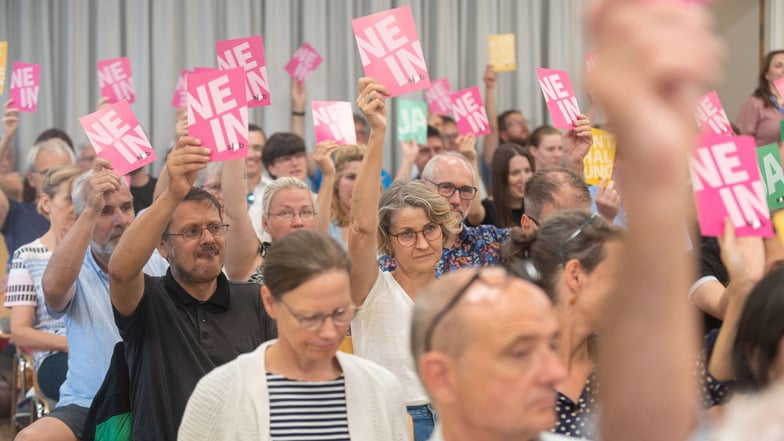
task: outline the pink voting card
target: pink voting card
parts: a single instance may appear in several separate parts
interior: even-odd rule
[[[307,77],[322,63],[323,59],[317,51],[312,46],[305,42],[294,54],[290,61],[286,64],[285,69],[289,74],[299,82],[304,82]]]
[[[738,236],[760,236],[767,237],[773,234],[770,213],[763,184],[760,175],[755,142],[752,137],[719,135],[711,133],[702,133],[699,146],[692,154],[689,161],[701,232],[705,236],[719,236],[723,234],[724,219],[728,217],[732,220]]]
[[[128,102],[121,100],[93,113],[80,118],[80,122],[98,156],[109,161],[118,175],[125,175],[156,160],[157,156],[142,128],[135,116]]]
[[[536,70],[540,86],[544,96],[554,128],[569,129],[573,128],[574,123],[580,113],[579,106],[567,72],[563,71],[541,68],[537,68]]]
[[[180,74],[177,81],[174,93],[172,99],[171,103],[172,107],[178,108],[185,108],[187,105],[187,77],[190,71],[186,69],[183,69]]]
[[[458,128],[459,133],[463,135],[471,133],[477,136],[482,136],[490,133],[490,128],[488,118],[486,114],[482,98],[480,94],[478,85],[451,94],[451,102]]]
[[[729,120],[716,91],[712,91],[707,94],[699,98],[697,102],[695,113],[696,120],[701,132],[708,132],[716,134],[732,135],[733,131]]]
[[[453,111],[452,110],[451,97],[450,99],[451,91],[448,78],[445,77],[431,82],[431,87],[425,91],[426,98],[428,105],[428,111],[431,113],[441,115],[451,115]]]
[[[246,96],[245,71],[241,68],[218,70],[189,74],[187,81],[187,105],[188,135],[200,139],[203,146],[212,149],[211,162],[246,157],[248,148],[248,110]]]
[[[314,128],[317,143],[327,140],[332,140],[341,145],[356,145],[356,135],[351,104],[352,103],[339,101],[311,101],[311,108],[313,116]]]
[[[216,44],[216,49],[219,69],[228,69],[242,67],[244,71],[247,92],[246,93],[247,107],[256,107],[270,105],[270,92],[263,43],[262,36],[250,37],[219,41]]]
[[[410,6],[404,6],[351,20],[352,25],[365,75],[375,78],[389,90],[391,98],[415,91],[430,88],[430,81],[420,41],[415,26]]]
[[[97,63],[98,76],[101,96],[110,97],[110,103],[115,103],[121,100],[126,101],[131,104],[135,102],[135,95],[131,71],[130,61],[128,57],[123,57],[114,59],[100,60]]]
[[[21,112],[26,112],[35,113],[37,109],[38,94],[40,81],[40,65],[20,62],[13,62],[12,67],[9,99],[14,101],[11,108],[17,109]]]

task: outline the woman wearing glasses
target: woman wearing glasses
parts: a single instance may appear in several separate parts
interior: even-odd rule
[[[245,164],[243,159],[225,161],[222,183],[225,205],[224,210],[226,221],[233,226],[226,234],[227,250],[225,264],[227,276],[230,280],[245,280],[257,283],[264,283],[264,262],[269,246],[287,234],[303,229],[327,232],[328,227],[332,185],[334,180],[334,166],[328,156],[338,147],[333,143],[319,143],[314,159],[322,170],[322,185],[318,198],[319,209],[317,210],[307,184],[297,177],[287,176],[278,178],[266,186],[262,200],[256,202],[262,204],[262,221],[263,229],[270,239],[269,243],[255,239],[256,235],[247,209],[246,186],[244,178]]]
[[[388,368],[402,384],[403,397],[413,420],[415,441],[425,441],[434,427],[434,416],[429,406],[429,400],[415,372],[412,355],[409,349],[410,320],[413,307],[413,299],[418,289],[435,279],[435,267],[440,258],[446,235],[457,233],[457,225],[448,203],[421,181],[395,182],[382,196],[379,179],[383,156],[384,139],[387,126],[387,115],[385,99],[389,92],[372,78],[361,78],[359,82],[359,96],[356,102],[372,126],[368,145],[354,190],[351,210],[349,248],[353,261],[351,284],[352,297],[359,310],[351,328],[355,353]],[[390,272],[380,272],[377,262],[377,252],[386,253],[396,259],[397,268]]]
[[[503,255],[512,272],[525,278],[531,275],[530,262],[538,274],[539,284],[554,303],[560,328],[557,353],[567,370],[567,377],[557,388],[558,395],[556,404],[557,424],[551,431],[569,436],[592,439],[596,438],[594,407],[597,397],[596,366],[596,335],[603,303],[612,288],[619,262],[621,249],[621,232],[608,225],[600,216],[580,211],[572,211],[559,214],[544,222],[534,234],[528,234],[516,229],[504,246]]]
[[[358,440],[396,441],[408,439],[408,429],[399,383],[391,373],[372,362],[336,351],[356,311],[350,295],[350,259],[340,245],[325,235],[311,231],[298,231],[287,235],[271,247],[265,263],[267,272],[262,290],[263,303],[269,315],[276,320],[278,339],[266,342],[253,352],[244,355],[214,370],[200,380],[188,402],[178,435],[179,440],[216,440],[303,439]]]

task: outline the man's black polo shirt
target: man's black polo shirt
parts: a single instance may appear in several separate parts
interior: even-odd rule
[[[144,276],[144,294],[135,312],[129,318],[122,318],[115,309],[115,321],[126,344],[126,356],[129,368],[131,405],[133,417],[132,440],[174,440],[188,399],[199,380],[213,368],[232,360],[239,354],[252,351],[263,342],[276,336],[274,321],[266,314],[261,301],[259,284],[229,282],[222,273],[219,277],[216,291],[208,301],[201,302],[189,295],[174,279],[169,269],[164,277]]]

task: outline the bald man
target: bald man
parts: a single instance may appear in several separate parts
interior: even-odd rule
[[[543,291],[531,283],[508,275],[503,268],[489,267],[482,269],[461,269],[447,274],[424,289],[417,295],[412,322],[412,349],[420,377],[439,416],[439,423],[430,441],[506,440],[549,441],[569,439],[545,431],[555,425],[556,384],[564,379],[565,371],[554,350],[558,325],[551,302]]]

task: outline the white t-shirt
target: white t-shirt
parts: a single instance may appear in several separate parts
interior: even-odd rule
[[[410,330],[414,303],[389,272],[379,271],[378,276],[366,299],[351,324],[351,332],[355,354],[375,362],[391,371],[403,385],[403,397],[407,406],[416,406],[426,404],[430,401],[417,375],[410,347]]]

